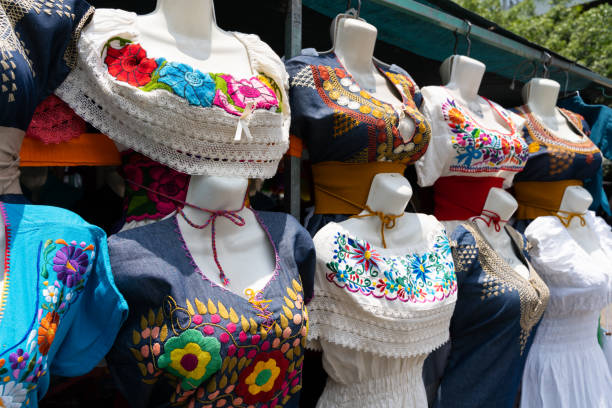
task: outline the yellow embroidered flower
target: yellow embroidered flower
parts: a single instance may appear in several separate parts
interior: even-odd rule
[[[333,91],[329,92],[329,97],[334,100],[337,100],[340,96],[340,92],[336,90],[331,90]]]
[[[328,81],[324,81],[323,84],[324,91],[325,90],[329,92],[333,88],[332,84]]]
[[[539,151],[540,150],[540,146],[539,143],[534,141],[535,142],[530,143],[528,147],[530,153],[534,153]]]
[[[185,331],[179,336],[168,339],[164,345],[164,354],[159,357],[158,362],[158,366],[179,377],[182,378],[182,387],[186,390],[190,390],[196,388],[218,370],[221,366],[220,347],[219,341],[213,337],[205,337],[198,330],[190,329]]]
[[[449,120],[453,123],[457,125],[463,125],[465,121],[465,117],[464,116],[459,110],[455,108],[451,108],[448,113],[449,117]]]
[[[383,117],[384,116],[384,112],[380,110],[376,109],[377,110],[373,110],[372,115],[377,118],[379,119]]]
[[[256,356],[252,363],[243,370],[239,377],[236,390],[237,394],[243,397],[245,402],[249,404],[254,404],[257,402],[265,402],[270,400],[276,392],[278,392],[286,378],[289,362],[285,357],[280,349],[269,353],[262,353]]]
[[[281,370],[276,364],[275,359],[270,359],[265,362],[258,362],[253,371],[247,378],[245,382],[249,385],[248,389],[251,394],[257,394],[260,392],[267,392],[271,390],[276,379],[279,375]]]
[[[362,105],[359,109],[360,112],[364,114],[368,114],[372,112],[372,110],[369,106],[365,105]]]
[[[371,95],[366,91],[365,90],[361,90],[360,93],[361,96],[366,99],[370,99]]]

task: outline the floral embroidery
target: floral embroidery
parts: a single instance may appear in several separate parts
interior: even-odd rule
[[[382,257],[366,242],[351,238],[344,234],[338,232],[335,237],[334,243],[336,247],[332,261],[326,264],[330,271],[326,276],[329,281],[354,293],[360,293],[367,296],[371,295],[377,298],[385,298],[391,301],[398,299],[403,302],[423,303],[443,300],[456,292],[457,286],[452,256],[448,239],[445,235],[439,235],[435,238],[432,252],[421,254],[409,254],[402,257]]]
[[[151,81],[151,74],[157,67],[157,63],[154,59],[148,58],[145,50],[138,44],[129,44],[122,48],[118,49],[112,47],[108,47],[105,63],[108,67],[109,73],[120,81],[126,82],[133,86],[142,86]]]
[[[261,402],[280,407],[301,389],[301,378],[303,359],[303,349],[308,331],[308,318],[300,283],[293,279],[282,298],[282,304],[273,314],[271,323],[257,322],[252,318],[239,314],[231,307],[227,307],[219,301],[194,299],[185,301],[185,306],[180,306],[171,296],[167,296],[163,306],[156,310],[151,310],[140,319],[140,327],[132,333],[133,347],[129,349],[146,384],[155,384],[162,378],[167,381],[174,391],[170,401],[172,405],[221,406],[246,407]]]
[[[0,407],[13,408],[21,408],[25,403],[28,393],[28,389],[24,387],[23,383],[18,383],[11,381],[4,384],[0,383]]]
[[[189,390],[194,389],[216,372],[221,367],[221,359],[219,354],[220,344],[216,338],[212,337],[204,337],[199,330],[190,329],[183,332],[180,336],[171,338],[164,345],[165,353],[158,358],[158,366],[183,379],[181,384],[184,389]]]
[[[282,382],[284,381],[289,362],[280,350],[276,350],[272,352],[259,354],[253,361],[240,375],[238,380],[239,384],[236,389],[237,394],[243,397],[246,404],[253,404],[257,402],[264,402],[272,399],[275,390],[281,388]]]
[[[359,86],[343,69],[320,65],[321,66],[307,66],[294,77],[291,86],[311,87],[315,89],[325,104],[335,111],[333,133],[335,138],[348,136],[353,128],[365,124],[368,128],[372,141],[368,146],[365,153],[360,151],[346,161],[350,162],[381,161],[399,161],[411,163],[417,160],[424,154],[429,143],[431,132],[430,126],[416,106],[412,97],[415,87],[407,76],[382,71],[385,76],[394,84],[402,96],[402,112],[398,112],[389,104],[381,102]],[[406,116],[415,123],[415,131],[413,135],[401,135],[398,129],[400,118]]]
[[[230,75],[226,74],[204,73],[186,64],[170,61],[163,58],[152,59],[147,57],[147,53],[140,45],[120,37],[115,37],[106,42],[105,48],[107,52],[105,60],[109,74],[118,80],[129,84],[147,92],[161,89],[174,94],[186,100],[191,105],[207,108],[214,105],[223,109],[232,115],[241,116],[248,103],[253,103],[254,109],[261,109],[277,112],[281,111],[279,97],[281,90],[273,80],[262,75],[248,79],[236,80]],[[120,48],[114,48],[117,42]]]
[[[178,203],[185,200],[190,177],[152,160],[134,151],[123,152],[123,162],[122,172],[126,182],[125,206],[126,222],[146,220],[158,220],[178,209]],[[153,193],[140,187],[144,186],[163,195]]]
[[[468,116],[454,100],[449,98],[442,106],[442,113],[453,133],[451,140],[453,148],[456,152],[455,163],[450,166],[450,171],[461,172],[496,172],[501,170],[517,172],[522,170],[526,163],[528,156],[528,147],[522,138],[515,131],[513,126],[511,134],[507,135],[481,128]],[[499,114],[507,118],[503,112]]]
[[[0,358],[0,406],[15,407],[20,407],[30,404],[26,394],[36,388],[39,379],[47,373],[47,356],[54,342],[62,317],[84,288],[84,284],[93,266],[92,261],[95,256],[94,246],[84,242],[78,243],[74,241],[67,243],[64,239],[50,240],[40,243],[40,276],[45,279],[42,283],[40,306],[36,314],[35,323],[28,335],[23,348],[19,348],[8,356],[8,361]],[[55,273],[55,281],[51,279]]]

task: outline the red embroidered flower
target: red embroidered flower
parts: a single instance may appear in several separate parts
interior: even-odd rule
[[[189,176],[166,167],[158,166],[160,167],[154,167],[149,170],[149,174],[153,181],[149,187],[150,189],[162,194],[155,194],[150,192],[146,195],[154,202],[159,213],[166,215],[174,211],[177,207],[177,202],[167,197],[181,201],[185,201],[189,180]]]
[[[150,58],[146,58],[146,51],[138,44],[131,44],[119,49],[108,47],[105,62],[108,67],[108,72],[120,81],[126,82],[133,86],[143,86],[151,81],[151,73],[157,68],[157,64],[155,60]]]
[[[260,402],[266,402],[273,398],[276,392],[280,390],[285,380],[289,362],[280,350],[276,350],[269,353],[262,353],[256,356],[252,363],[248,366],[240,373],[236,393],[241,396],[246,404],[254,404]]]
[[[516,154],[520,154],[523,150],[523,147],[519,139],[513,139],[513,140],[515,151]]]
[[[327,67],[320,65],[318,67],[320,75],[323,80],[329,80],[329,74],[327,70]]]
[[[501,138],[502,147],[502,151],[505,156],[507,156],[510,152],[510,145],[508,141],[504,138]]]

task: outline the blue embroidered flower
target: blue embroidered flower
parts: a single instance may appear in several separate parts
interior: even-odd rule
[[[167,62],[159,71],[159,77],[158,82],[164,83],[171,87],[176,94],[186,99],[192,105],[207,107],[211,106],[215,95],[216,85],[210,74],[205,74],[185,64],[173,62]]]
[[[386,278],[386,289],[389,293],[393,293],[397,291],[400,287],[398,283],[394,278],[391,272],[387,271],[383,273]]]
[[[347,274],[346,270],[338,270],[336,277],[337,281],[340,282],[346,282],[348,278],[348,274]]]
[[[427,275],[430,271],[427,264],[427,254],[422,255],[415,255],[410,264],[412,271],[416,276],[416,280],[422,280],[425,284],[427,283],[428,275]]]
[[[441,256],[450,256],[451,254],[451,249],[449,241],[447,237],[445,236],[438,236],[434,245],[434,249],[438,251],[439,252]]]

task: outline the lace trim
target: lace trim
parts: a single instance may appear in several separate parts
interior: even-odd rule
[[[310,323],[309,342],[307,346],[316,349],[321,348],[316,340],[323,339],[359,351],[365,351],[388,357],[408,357],[429,353],[443,344],[448,340],[450,320],[454,310],[454,303],[448,304],[434,310],[422,311],[412,314],[408,313],[402,314],[403,320],[394,319],[375,314],[382,309],[363,305],[358,308],[353,305],[343,304],[332,296],[318,291],[316,296],[308,305]]]
[[[5,230],[5,256],[3,272],[4,273],[3,286],[0,298],[0,323],[3,317],[5,308],[7,303],[10,284],[10,266],[11,246],[12,230],[4,204],[0,201],[0,211]]]
[[[283,95],[283,114],[259,110],[252,113],[249,124],[253,140],[234,141],[237,124],[240,119],[217,107],[209,108],[193,107],[176,95],[162,92],[149,93],[136,90],[129,85],[115,80],[108,73],[99,54],[101,46],[87,38],[86,29],[79,43],[78,63],[67,79],[56,91],[80,116],[113,139],[181,172],[187,173],[256,178],[270,178],[275,174],[278,163],[288,148],[290,112],[285,95]],[[254,68],[268,75],[285,89],[287,85],[287,75],[279,59],[280,68],[273,65],[274,58],[266,54],[271,52],[249,35],[236,35],[247,46]]]
[[[328,378],[325,389],[317,404],[317,408],[332,408],[361,406],[371,408],[408,407],[421,407],[427,405],[426,394],[422,379],[422,369],[425,355],[416,360],[413,366],[401,372],[384,377],[373,378],[362,382],[349,384],[340,384]]]
[[[73,69],[76,67],[77,59],[77,52],[78,42],[82,31],[85,26],[89,21],[93,14],[96,9],[91,5],[87,11],[82,17],[73,32],[72,37],[64,53],[64,60],[69,68]]]

